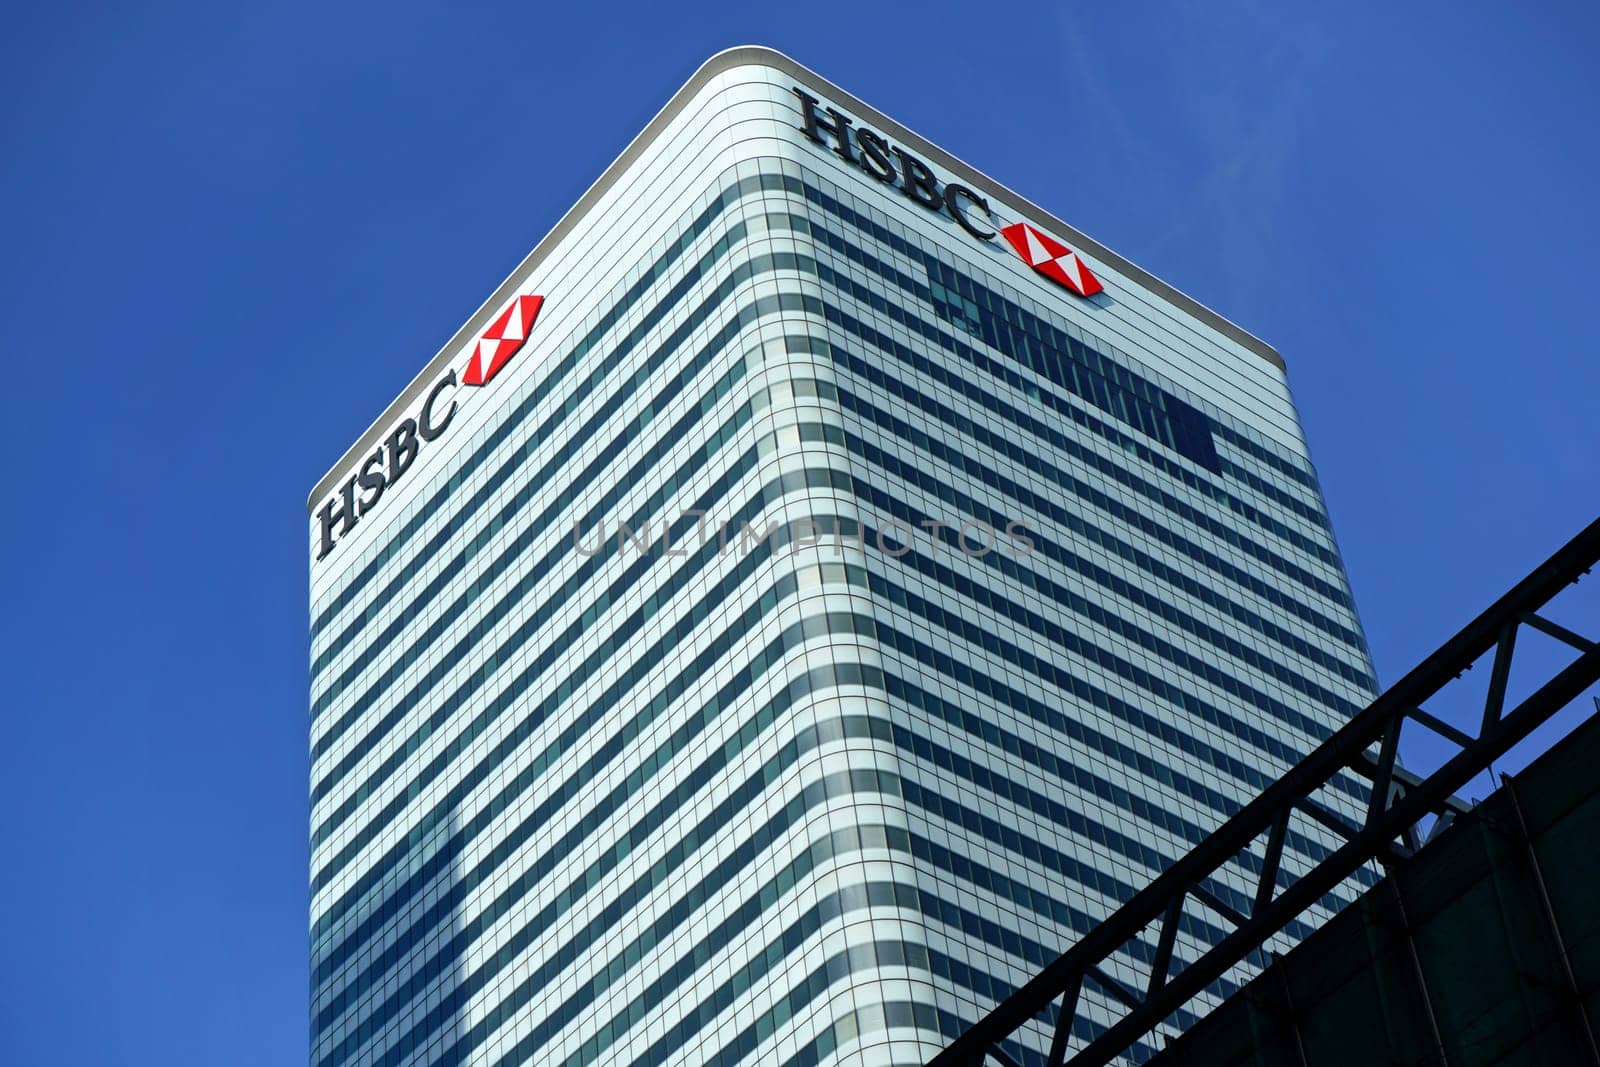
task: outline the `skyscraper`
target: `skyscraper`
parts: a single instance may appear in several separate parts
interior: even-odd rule
[[[1373,672],[1278,355],[1250,335],[781,54],[744,47],[711,58],[331,470],[310,495],[313,1064],[919,1063],[1276,776],[1373,695]],[[1332,839],[1294,834],[1291,855],[1314,855]],[[1180,954],[1207,940],[1201,924],[1180,938]]]

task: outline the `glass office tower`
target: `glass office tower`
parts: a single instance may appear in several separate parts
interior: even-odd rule
[[[918,1064],[1219,824],[1373,695],[1374,675],[1278,355],[1243,331],[784,56],[746,47],[710,59],[319,484],[310,498],[312,1064]],[[1289,859],[1317,855],[1332,838],[1291,834]],[[1093,1034],[1106,987],[1089,987],[1080,1036]],[[1216,934],[1201,921],[1183,931],[1180,955]],[[1238,888],[1216,884],[1219,899],[1244,907]],[[1358,811],[1355,783],[1333,806]],[[1141,959],[1112,979],[1138,982]]]

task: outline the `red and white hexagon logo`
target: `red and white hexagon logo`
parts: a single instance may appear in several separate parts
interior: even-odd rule
[[[1025,222],[1018,222],[1001,228],[1001,234],[1022,259],[1039,273],[1083,297],[1088,297],[1103,291],[1103,286],[1075,252],[1048,234]]]
[[[524,345],[545,299],[539,295],[523,295],[515,298],[476,341],[462,379],[463,385],[480,386],[487,384],[499,371]]]

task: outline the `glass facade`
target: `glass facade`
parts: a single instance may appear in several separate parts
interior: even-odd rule
[[[1280,369],[1106,262],[1106,297],[1081,301],[802,136],[794,79],[835,102],[843,93],[770,53],[707,66],[613,171],[611,185],[519,275],[548,299],[534,338],[492,385],[462,398],[456,421],[311,573],[312,1064],[918,1064],[1199,840],[1372,697],[1373,670]],[[1198,921],[1181,934],[1179,953],[1200,950],[1221,932]],[[1319,857],[1333,838],[1290,837],[1294,856]],[[1355,884],[1329,895],[1315,921],[1355,895]],[[1211,889],[1243,909],[1242,884]]]

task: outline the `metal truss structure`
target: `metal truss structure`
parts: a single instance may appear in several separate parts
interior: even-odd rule
[[[1415,827],[1429,814],[1444,823],[1461,810],[1454,794],[1600,679],[1600,645],[1538,614],[1552,599],[1600,562],[1600,526],[1597,519],[1287,773],[931,1060],[928,1067],[1021,1067],[1003,1043],[1036,1020],[1053,1029],[1048,1067],[1102,1067],[1148,1035],[1181,1006],[1262,948],[1300,914],[1369,861],[1390,865],[1422,847]],[[1504,705],[1518,634],[1526,626],[1577,652],[1509,711]],[[1476,734],[1452,725],[1422,707],[1492,652],[1492,664]],[[1309,819],[1334,831],[1345,843],[1306,870],[1294,873],[1281,863],[1291,819]],[[1425,728],[1454,746],[1454,754],[1429,774],[1410,775],[1395,765],[1403,730]],[[1360,825],[1318,798],[1337,774],[1353,772],[1370,782],[1370,799]],[[1086,982],[1102,995],[1118,1017],[1069,1057],[1069,1044]],[[1221,939],[1181,960],[1174,951],[1186,919],[1202,919],[1227,931]],[[1225,869],[1254,878],[1253,904],[1245,915],[1209,887]],[[1110,973],[1111,957],[1152,960],[1140,989]],[[1130,946],[1153,939],[1154,953],[1127,953]]]

